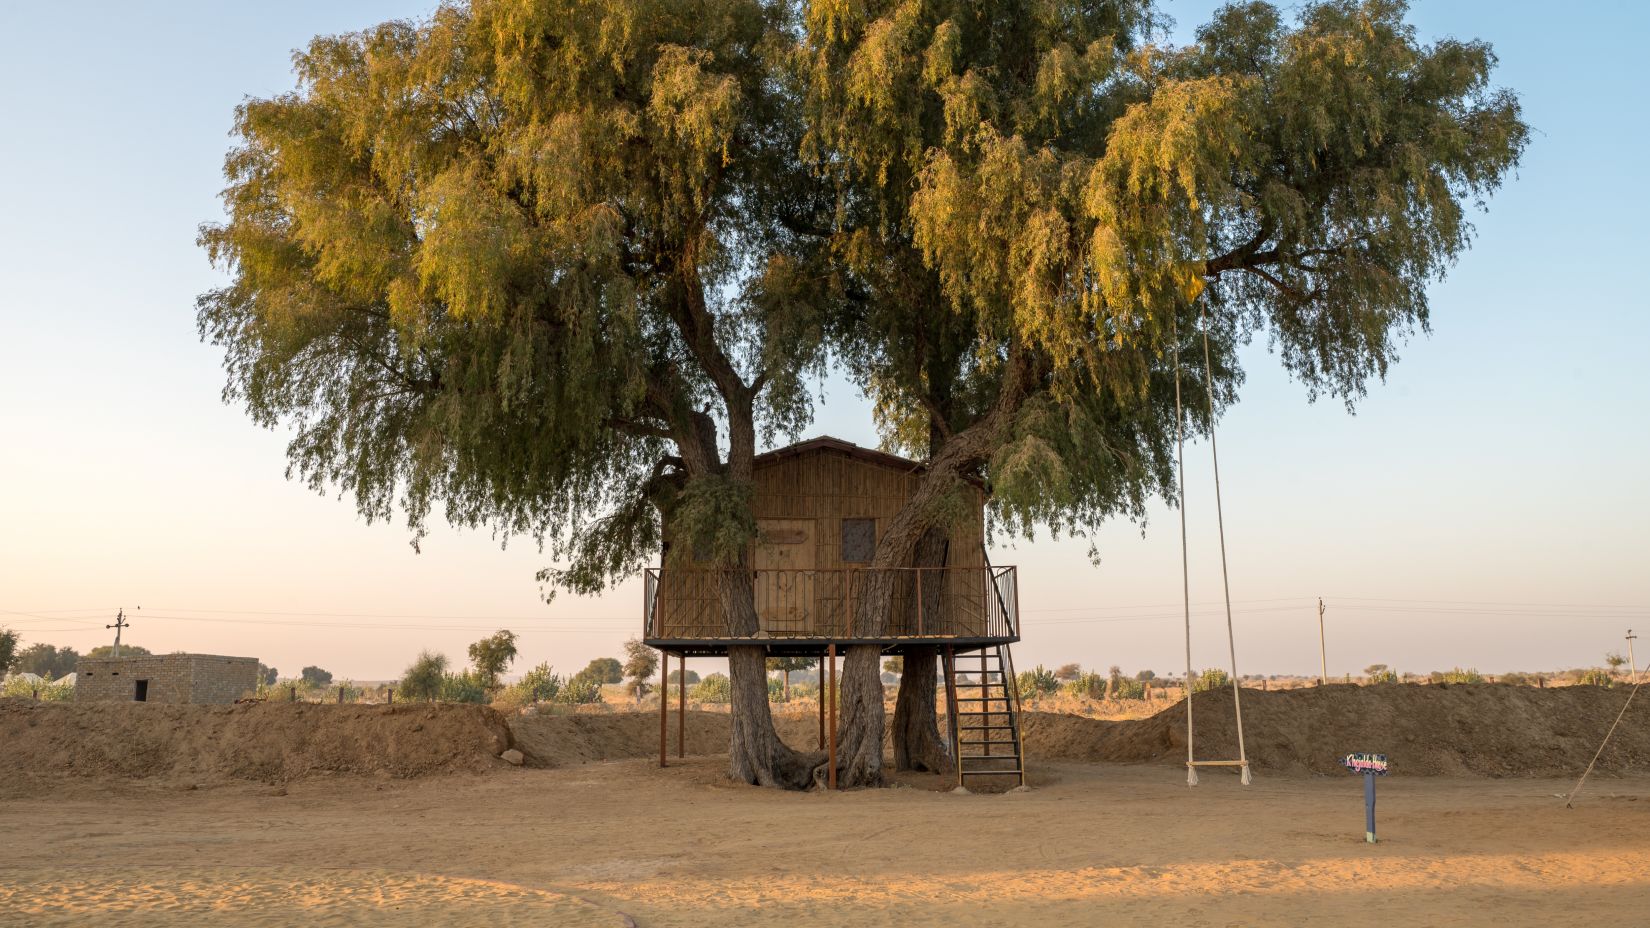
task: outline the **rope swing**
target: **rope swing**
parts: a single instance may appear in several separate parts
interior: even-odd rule
[[[1206,368],[1206,395],[1210,425],[1209,434],[1211,447],[1226,619],[1239,753],[1238,760],[1199,761],[1195,759],[1192,703],[1194,687],[1193,677],[1184,460],[1183,415],[1181,391],[1181,371],[1177,320],[1172,323],[1173,360],[1175,372],[1176,452],[1182,549],[1183,594],[1186,643],[1186,661],[1185,696],[1187,735],[1187,786],[1198,786],[1198,766],[1239,766],[1242,785],[1249,785],[1252,781],[1251,769],[1246,757],[1230,595],[1217,450],[1215,439],[1213,397],[1213,372],[1207,320],[1200,301],[1199,314]]]

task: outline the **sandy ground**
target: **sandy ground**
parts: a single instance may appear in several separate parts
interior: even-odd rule
[[[926,926],[1051,924],[1216,926],[1337,925],[1650,925],[1650,779],[1609,777],[1591,783],[1573,811],[1554,796],[1571,785],[1557,780],[1393,776],[1380,784],[1380,845],[1363,843],[1361,785],[1355,776],[1262,776],[1246,789],[1231,774],[1211,773],[1192,791],[1174,766],[1064,763],[1039,764],[1028,793],[949,795],[928,779],[876,791],[792,794],[729,785],[719,777],[725,759],[702,755],[663,771],[644,759],[409,780],[353,776],[316,777],[276,787],[238,782],[192,790],[155,782],[59,781],[49,790],[0,798],[0,925],[624,925]]]

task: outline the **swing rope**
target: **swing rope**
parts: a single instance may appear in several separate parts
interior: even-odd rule
[[[1182,541],[1183,592],[1186,638],[1187,671],[1186,676],[1187,752],[1188,786],[1198,785],[1196,766],[1240,766],[1243,786],[1252,783],[1251,769],[1247,760],[1241,708],[1241,698],[1235,651],[1235,634],[1231,605],[1217,449],[1214,424],[1212,357],[1205,311],[1200,302],[1199,317],[1205,359],[1207,403],[1224,597],[1239,757],[1236,762],[1220,761],[1199,762],[1195,760],[1192,703],[1194,689],[1192,664],[1189,583],[1189,565],[1185,503],[1181,377],[1177,322],[1172,324],[1173,356],[1175,371],[1176,429],[1176,462],[1180,494],[1180,517]]]

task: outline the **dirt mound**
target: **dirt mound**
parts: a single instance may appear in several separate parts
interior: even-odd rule
[[[459,705],[349,706],[274,703],[227,706],[203,706],[120,703],[40,703],[0,699],[0,776],[75,775],[199,782],[228,779],[280,782],[318,773],[380,774],[401,777],[480,770],[504,764],[495,756],[509,746],[510,733],[502,715],[488,707]]]
[[[659,749],[659,719],[655,712],[559,715],[546,713],[509,717],[514,746],[525,752],[530,766],[557,766],[641,757],[657,757]],[[689,710],[686,717],[685,736],[686,753],[693,755],[727,753],[731,729],[728,713]],[[798,750],[812,751],[818,742],[818,720],[775,713],[774,722],[783,742]],[[668,718],[667,743],[670,756],[676,757],[678,741],[678,723],[674,708]]]
[[[1387,754],[1395,772],[1412,775],[1535,776],[1575,774],[1586,765],[1627,699],[1627,690],[1580,686],[1546,689],[1496,684],[1332,686],[1277,692],[1244,690],[1242,697],[1247,755],[1256,769],[1293,773],[1335,773],[1348,752],[1367,751]],[[1111,722],[1064,715],[1028,713],[1024,729],[1027,752],[1034,758],[1098,761],[1183,763],[1185,754],[1185,703],[1179,703],[1148,719]],[[1230,690],[1196,696],[1194,721],[1199,759],[1229,759],[1237,757],[1236,731]],[[1650,767],[1650,700],[1636,700],[1599,761],[1600,770]]]

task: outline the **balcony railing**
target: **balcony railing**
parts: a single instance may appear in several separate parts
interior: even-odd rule
[[[1018,638],[1016,569],[1012,566],[978,567],[709,570],[647,569],[644,588],[644,636],[651,640],[816,639],[837,641],[921,638],[951,638],[1012,640]],[[722,607],[721,586],[726,581],[751,583],[759,629],[755,636],[733,634]],[[878,589],[885,590],[886,622],[876,634],[866,613]]]

